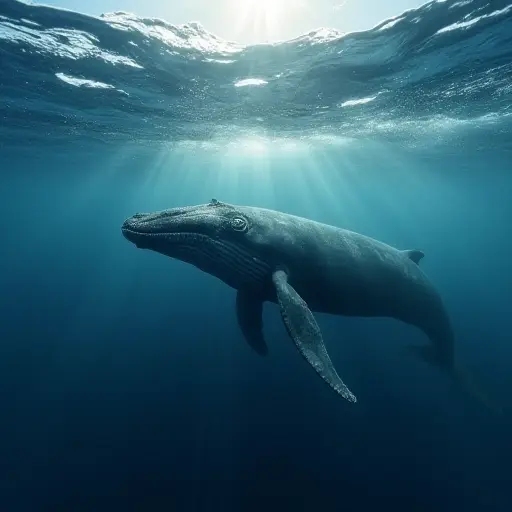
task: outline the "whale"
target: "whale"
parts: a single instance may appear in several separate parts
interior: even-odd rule
[[[454,370],[454,336],[450,320],[440,295],[420,266],[424,253],[416,249],[401,250],[365,235],[298,216],[264,208],[231,204],[212,199],[209,203],[168,209],[149,213],[137,213],[124,221],[121,228],[123,236],[138,248],[150,250],[190,264],[222,281],[237,291],[235,308],[241,333],[255,353],[264,356],[269,352],[263,333],[262,311],[265,301],[277,304],[287,333],[300,353],[322,379],[337,393],[350,402],[357,402],[356,397],[339,375],[329,355],[314,313],[348,316],[393,318],[418,328],[425,334],[428,342],[416,347],[422,358],[449,371]]]

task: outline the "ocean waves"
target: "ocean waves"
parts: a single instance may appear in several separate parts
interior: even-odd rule
[[[370,136],[405,137],[429,126],[449,126],[453,129],[487,126],[507,120],[512,112],[512,2],[496,0],[435,1],[385,21],[368,31],[344,34],[332,29],[319,29],[287,42],[245,46],[216,37],[198,23],[175,26],[163,20],[143,18],[127,13],[112,13],[97,17],[11,0],[0,2],[0,118],[0,144],[9,144],[23,136],[25,140],[63,141],[70,137],[108,141],[129,140],[144,141],[205,140],[232,136],[238,132],[303,137],[325,134],[357,138]]]

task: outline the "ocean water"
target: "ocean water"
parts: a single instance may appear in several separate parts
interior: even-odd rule
[[[96,17],[8,0],[0,0],[0,290],[0,512],[118,511],[240,512],[265,511],[465,511],[506,512],[511,511],[512,409],[511,266],[512,172],[512,3],[498,0],[434,1],[385,21],[371,30],[344,35],[329,29],[317,30],[291,41],[247,47],[219,39],[197,23],[181,26],[120,12]],[[457,359],[502,410],[495,411],[411,353],[406,346],[427,341],[422,333],[395,320],[316,316],[333,362],[358,399],[356,405],[343,401],[314,374],[288,337],[275,305],[265,304],[264,319],[269,356],[261,358],[247,346],[236,323],[234,289],[184,263],[136,248],[121,237],[121,223],[135,212],[208,202],[213,198],[228,202],[273,208],[364,233],[402,249],[420,249],[426,253],[421,264],[442,295],[455,330]]]

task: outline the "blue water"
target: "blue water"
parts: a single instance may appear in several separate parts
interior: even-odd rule
[[[0,290],[0,511],[5,512],[74,511],[333,511],[511,511],[512,389],[510,223],[512,216],[512,3],[505,1],[437,1],[383,22],[370,31],[343,35],[326,28],[280,44],[245,47],[219,39],[198,24],[182,26],[120,13],[99,18],[8,0],[0,1]],[[136,212],[207,202],[213,197],[226,202],[269,207],[358,231],[403,249],[420,249],[427,254],[420,264],[441,293],[455,329],[457,358],[502,409],[500,414],[411,354],[406,345],[425,342],[424,334],[395,320],[316,316],[333,361],[359,402],[345,403],[313,373],[286,334],[275,305],[265,304],[264,321],[270,355],[262,359],[246,345],[235,321],[235,291],[189,265],[134,247],[121,236],[122,220]]]

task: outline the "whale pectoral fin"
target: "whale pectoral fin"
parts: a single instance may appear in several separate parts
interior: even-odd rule
[[[247,342],[259,355],[266,355],[268,352],[268,348],[264,339],[262,329],[262,311],[263,303],[259,298],[248,292],[240,290],[237,294],[236,303],[236,307],[238,323]]]
[[[320,376],[325,381],[338,393],[350,402],[356,402],[356,398],[338,375],[328,354],[322,338],[320,329],[311,311],[305,302],[289,283],[287,274],[282,270],[278,270],[273,273],[272,279],[274,284],[283,321],[290,336],[303,356]]]

